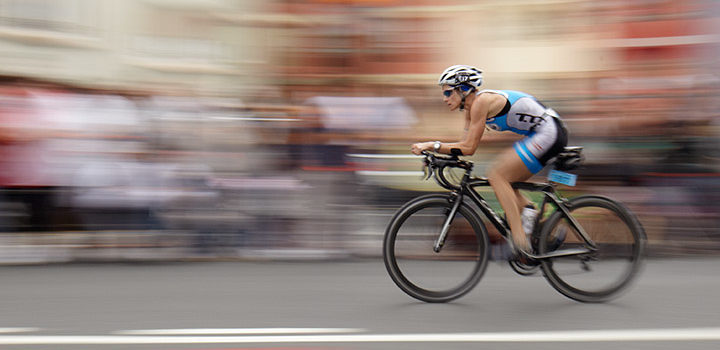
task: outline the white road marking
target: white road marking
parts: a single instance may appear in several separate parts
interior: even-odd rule
[[[353,333],[364,332],[364,329],[350,328],[200,328],[196,329],[159,329],[137,330],[125,330],[113,332],[113,334],[130,335],[218,335],[223,334],[227,335],[234,334],[241,334],[245,335],[258,334],[304,334],[327,333]]]
[[[8,327],[6,328],[0,328],[0,333],[16,333],[31,332],[35,332],[40,330],[39,328],[29,327]]]
[[[48,345],[71,344],[83,345],[112,344],[179,344],[222,343],[356,343],[379,342],[601,342],[656,341],[699,341],[720,340],[720,327],[714,328],[689,328],[614,330],[596,330],[517,332],[483,333],[391,334],[320,335],[246,336],[105,336],[32,336],[28,335],[0,336],[0,345]]]

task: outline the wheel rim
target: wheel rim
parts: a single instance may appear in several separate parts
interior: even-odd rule
[[[399,227],[386,248],[386,252],[389,256],[391,273],[399,286],[411,295],[427,301],[446,301],[460,296],[468,292],[478,281],[484,270],[487,259],[485,237],[482,233],[476,233],[473,223],[466,217],[470,216],[463,207],[454,217],[445,244],[439,253],[434,253],[433,247],[447,214],[448,201],[435,201],[421,206],[406,214],[396,223]],[[435,298],[439,300],[426,300]]]
[[[569,297],[584,301],[602,301],[612,297],[626,287],[637,271],[643,242],[633,220],[612,202],[600,201],[583,201],[574,204],[571,212],[597,246],[597,251],[583,256],[559,257],[543,261],[547,276],[558,290]],[[561,217],[556,224],[548,225],[553,228],[544,235],[540,243],[540,254],[556,251],[584,247],[579,236],[565,219]]]

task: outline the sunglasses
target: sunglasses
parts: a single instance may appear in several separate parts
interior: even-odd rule
[[[466,92],[470,90],[471,88],[470,86],[462,85],[461,85],[454,88],[446,90],[443,90],[443,95],[446,97],[450,97],[455,89],[459,89],[464,92]]]

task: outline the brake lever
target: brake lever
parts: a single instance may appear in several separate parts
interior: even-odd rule
[[[424,176],[423,175],[423,180],[427,180],[434,175],[434,170],[431,164],[432,163],[430,159],[431,155],[428,151],[423,151],[422,154],[426,156],[423,161],[424,164],[423,168]]]
[[[434,175],[434,170],[429,164],[425,164],[423,168],[424,173],[423,180],[427,180]]]

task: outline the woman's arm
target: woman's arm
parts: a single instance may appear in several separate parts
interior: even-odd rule
[[[493,115],[500,111],[504,106],[507,99],[503,96],[495,94],[480,94],[474,100],[470,109],[469,118],[466,117],[465,131],[461,141],[453,143],[441,143],[438,152],[447,154],[468,155],[474,154],[483,135],[487,118],[490,113],[494,113]],[[425,150],[435,151],[434,147],[435,141],[418,143],[412,145],[412,153],[419,154]]]
[[[496,112],[504,106],[505,100],[503,96],[495,94],[480,94],[473,102],[469,117],[466,121],[466,131],[464,136],[461,141],[454,143],[442,143],[439,152],[441,153],[463,155],[473,155],[475,152],[484,133],[487,118],[490,112]]]

